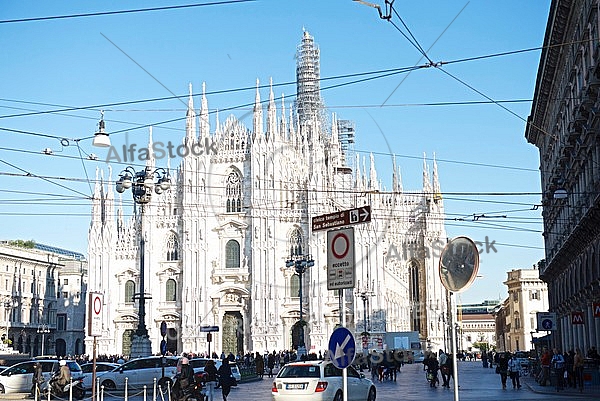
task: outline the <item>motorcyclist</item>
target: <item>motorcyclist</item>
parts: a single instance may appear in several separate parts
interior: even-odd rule
[[[177,379],[173,387],[173,394],[177,399],[182,398],[183,394],[186,389],[194,384],[194,373],[193,369],[189,364],[189,359],[186,357],[182,357],[181,362],[181,372],[178,374]]]
[[[56,393],[60,394],[63,392],[63,388],[71,381],[71,373],[65,359],[59,361],[60,369],[57,376],[53,379],[52,384],[53,388]]]

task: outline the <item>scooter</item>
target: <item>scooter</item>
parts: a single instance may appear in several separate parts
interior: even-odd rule
[[[49,390],[51,395],[59,398],[69,398],[70,393],[72,390],[73,398],[80,400],[85,399],[85,389],[83,385],[83,378],[72,379],[70,383],[60,387],[55,383],[58,378],[56,374],[51,377],[49,381],[45,381],[37,385],[36,389],[36,384],[32,385],[31,393],[35,398],[35,393],[38,392],[38,399],[43,399],[48,397],[48,392]]]

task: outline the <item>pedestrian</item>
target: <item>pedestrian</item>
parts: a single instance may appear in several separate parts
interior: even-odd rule
[[[256,373],[259,378],[262,379],[264,375],[264,360],[262,355],[258,352],[256,352],[255,361],[255,363]]]
[[[449,388],[449,373],[451,368],[449,367],[448,362],[449,359],[447,354],[444,351],[440,350],[439,363],[442,379],[443,382],[442,387],[446,387]]]
[[[540,360],[541,370],[541,377],[539,383],[542,386],[546,386],[546,384],[550,377],[550,370],[551,356],[547,348],[545,347],[544,346]]]
[[[209,359],[206,363],[204,370],[206,383],[206,396],[209,397],[209,401],[213,401],[215,385],[217,381],[218,373],[214,360]]]
[[[583,392],[583,384],[584,386],[583,380],[584,358],[582,352],[580,348],[576,348],[574,357],[573,370],[575,382],[576,386],[578,387],[580,392]]]
[[[232,372],[230,367],[228,358],[224,357],[222,360],[222,363],[218,370],[219,380],[222,390],[223,401],[227,401],[227,398],[230,393],[232,381],[236,379],[232,377]]]
[[[506,389],[506,385],[508,370],[508,359],[506,353],[498,353],[497,355],[496,368],[496,373],[500,374],[501,379],[502,389]]]
[[[513,356],[509,354],[508,363],[508,373],[512,381],[513,389],[521,389],[520,379],[521,369],[521,365],[519,361]]]
[[[556,376],[556,390],[559,391],[564,388],[565,361],[564,357],[557,348],[554,348],[553,351],[554,354],[551,360],[551,365],[555,372]]]
[[[267,362],[268,372],[269,378],[272,378],[273,376],[273,370],[275,366],[275,351],[273,351],[273,353],[268,355]]]

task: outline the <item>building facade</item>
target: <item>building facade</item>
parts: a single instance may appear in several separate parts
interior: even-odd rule
[[[592,0],[553,0],[551,6],[537,78],[534,100],[525,135],[528,141],[539,148],[540,161],[545,250],[545,262],[540,268],[540,276],[548,285],[550,312],[557,312],[557,329],[553,333],[553,344],[562,349],[600,347],[600,314],[594,313],[593,306],[600,301],[600,164],[600,155],[598,99],[600,79],[599,3]]]
[[[544,335],[537,331],[537,312],[548,312],[548,292],[547,285],[539,277],[539,269],[513,269],[507,273],[507,279],[504,283],[508,288],[508,297],[495,312],[497,328],[498,351],[516,351],[533,349],[534,338]]]
[[[198,115],[190,89],[184,145],[190,148],[210,143],[217,153],[185,156],[174,175],[174,188],[157,196],[146,206],[141,226],[139,213],[126,222],[121,199],[115,199],[110,168],[106,180],[100,171],[95,191],[89,235],[90,290],[104,293],[103,334],[97,338],[99,354],[131,353],[131,337],[137,326],[137,307],[133,294],[139,291],[139,258],[140,226],[145,239],[145,292],[153,297],[146,302],[146,321],[153,350],[158,351],[161,338],[159,329],[163,320],[168,326],[167,347],[170,352],[207,352],[207,335],[199,329],[202,325],[217,326],[220,331],[213,333],[211,351],[233,353],[297,348],[302,330],[308,351],[318,352],[327,349],[329,337],[343,313],[357,338],[366,330],[373,339],[382,338],[386,331],[419,331],[423,340],[441,347],[445,328],[440,316],[446,315],[446,295],[437,274],[438,256],[446,241],[443,203],[435,161],[432,168],[424,161],[422,190],[404,191],[395,162],[391,190],[386,190],[378,178],[372,154],[367,162],[349,152],[347,123],[340,124],[335,115],[327,122],[319,90],[319,51],[311,36],[304,31],[297,59],[297,99],[288,109],[283,97],[276,105],[272,87],[264,103],[257,83],[252,127],[247,128],[233,115],[220,122],[217,114],[211,125],[207,98],[203,94]],[[311,217],[371,205],[371,222],[355,226],[356,286],[345,291],[341,303],[337,291],[327,290],[327,236],[325,231],[312,232]],[[315,264],[300,277],[285,261],[301,257],[311,258]],[[147,168],[154,169],[155,161],[151,156]],[[301,310],[305,324],[298,324]],[[263,103],[267,104],[265,125]],[[382,343],[372,340],[373,348]]]
[[[2,303],[3,323],[2,338],[5,349],[12,348],[20,353],[32,356],[45,355],[76,355],[85,353],[84,344],[85,302],[87,266],[83,255],[57,248],[34,243],[27,247],[11,245],[11,241],[4,241],[0,246],[0,295]]]
[[[482,350],[477,346],[482,344],[484,348],[488,350],[496,347],[496,323],[492,312],[501,302],[497,300],[488,300],[477,304],[463,304],[458,307],[458,322],[460,334],[458,341],[458,349],[468,351],[473,351],[473,349]]]

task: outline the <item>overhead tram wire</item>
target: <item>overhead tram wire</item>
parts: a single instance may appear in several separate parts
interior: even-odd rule
[[[6,118],[21,117],[34,115],[49,114],[72,111],[85,110],[99,110],[117,106],[145,103],[185,98],[190,94],[178,96],[161,97],[128,101],[107,103],[94,105],[74,107],[61,107],[57,109],[7,115],[0,115],[0,119]],[[577,42],[568,42],[564,43],[537,47],[473,57],[439,62],[440,65],[452,64],[478,60],[540,50],[548,48],[570,45]],[[346,78],[365,75],[369,75],[394,71],[410,71],[415,68],[423,68],[423,66],[405,67],[347,74],[329,77],[320,78],[321,81]],[[206,92],[206,95],[222,94],[248,90],[256,90],[256,86]],[[295,85],[296,81],[292,81],[272,85],[272,87]],[[23,100],[7,99],[0,99],[3,101],[20,102],[38,104],[37,102],[28,102]],[[262,88],[271,87],[271,85],[261,85],[257,88]],[[203,94],[194,94],[191,96],[196,97]],[[492,101],[492,103],[504,103],[499,101]],[[352,81],[345,85],[354,84]],[[388,75],[383,75],[380,77],[385,77]],[[357,81],[358,84],[363,81]],[[373,107],[381,107],[380,105]]]
[[[146,8],[113,11],[74,14],[40,17],[23,18],[6,20],[0,20],[0,24],[33,22],[41,21],[90,17],[112,15],[126,14],[170,10],[191,8],[207,6],[227,5],[250,2],[254,2],[257,0],[225,0],[221,1],[216,1],[205,3],[197,3],[191,4]]]

